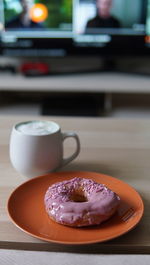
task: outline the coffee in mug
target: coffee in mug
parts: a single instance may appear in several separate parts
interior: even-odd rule
[[[52,133],[58,130],[59,126],[56,123],[47,121],[31,121],[27,122],[16,125],[16,130],[17,130],[22,133],[24,134],[31,135],[44,135]]]
[[[76,158],[80,151],[80,141],[78,135],[74,132],[62,132],[60,126],[55,122],[51,121],[39,120],[31,121],[22,122],[17,124],[13,127],[10,139],[10,159],[12,164],[17,171],[21,174],[30,177],[41,175],[49,172],[56,171]],[[74,139],[76,143],[76,147],[74,152],[69,158],[64,158],[64,150],[63,143],[65,139],[70,137]]]

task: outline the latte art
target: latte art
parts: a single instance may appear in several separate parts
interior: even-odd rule
[[[20,132],[27,135],[47,135],[55,132],[58,131],[59,127],[55,122],[43,121],[31,121],[29,122],[22,123],[18,125],[17,125],[16,129]]]

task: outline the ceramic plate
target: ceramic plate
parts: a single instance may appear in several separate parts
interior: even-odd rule
[[[87,244],[106,241],[122,235],[128,232],[136,226],[140,220],[143,214],[144,208],[142,200],[139,194],[130,186],[121,180],[105,175],[93,172],[59,172],[57,173],[53,173],[31,179],[19,186],[11,195],[8,201],[8,212],[11,219],[15,225],[25,232],[39,239],[51,242],[66,244]],[[57,182],[70,179],[75,177],[89,178],[99,183],[103,183],[119,195],[121,199],[121,203],[115,215],[109,219],[109,220],[98,226],[79,228],[68,227],[57,223],[49,219],[44,207],[44,195],[49,186]]]

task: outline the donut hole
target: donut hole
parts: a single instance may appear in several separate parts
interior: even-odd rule
[[[88,201],[86,196],[83,191],[77,190],[75,190],[71,195],[70,199],[75,202],[87,202]]]

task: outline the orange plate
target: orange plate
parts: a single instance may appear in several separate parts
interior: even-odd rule
[[[15,225],[25,232],[35,237],[46,241],[65,244],[86,244],[106,241],[117,237],[126,233],[138,224],[143,214],[144,208],[142,200],[140,196],[132,187],[120,180],[109,176],[93,172],[59,172],[57,173],[52,173],[31,179],[20,186],[12,193],[8,201],[8,213]],[[99,183],[103,183],[119,195],[121,199],[121,203],[118,210],[114,216],[109,219],[109,220],[98,226],[79,228],[74,228],[61,225],[49,219],[44,207],[44,195],[49,186],[57,182],[73,178],[76,177],[89,178]]]

